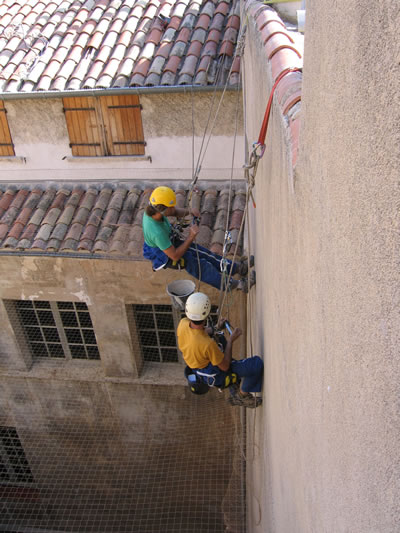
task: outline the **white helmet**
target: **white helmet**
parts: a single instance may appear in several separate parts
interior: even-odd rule
[[[205,320],[208,316],[211,310],[211,303],[207,295],[200,292],[198,292],[193,294],[187,299],[185,309],[185,314],[190,320],[197,321]]]

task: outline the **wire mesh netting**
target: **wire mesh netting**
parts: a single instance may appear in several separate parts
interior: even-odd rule
[[[180,384],[165,384],[165,380],[118,379],[105,376],[102,370],[103,348],[97,343],[95,322],[91,320],[90,308],[83,302],[32,300],[5,300],[5,307],[10,326],[4,336],[14,337],[19,354],[29,363],[30,372],[3,372],[0,378],[0,531],[29,532],[37,531],[146,533],[169,532],[218,532],[245,533],[245,483],[244,416],[238,408],[231,407],[226,400],[228,392],[212,389],[204,396],[193,396],[183,380]],[[155,366],[159,373],[176,372],[182,377],[184,366],[176,343],[175,330],[182,314],[169,305],[129,305],[133,350],[144,360],[144,366]]]

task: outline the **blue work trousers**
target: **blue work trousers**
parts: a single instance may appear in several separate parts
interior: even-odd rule
[[[185,263],[184,267],[189,274],[198,279],[218,289],[221,287],[221,263],[222,257],[197,244],[192,244],[183,256]],[[232,263],[230,260],[227,260],[227,274],[229,275]],[[235,264],[232,271],[233,276],[237,270],[237,265]],[[200,272],[199,269],[199,261],[200,263]]]
[[[225,382],[225,377],[230,373],[236,373],[242,380],[241,389],[244,392],[252,392],[254,393],[261,392],[263,377],[263,361],[258,355],[241,360],[232,360],[229,372],[225,372],[210,363],[204,369],[195,369],[196,374],[206,383],[210,386],[223,387]]]
[[[184,269],[192,276],[212,286],[217,289],[221,289],[221,280],[222,276],[221,269],[221,263],[222,257],[197,244],[192,244],[183,256],[184,262]],[[145,258],[152,261],[154,271],[170,267],[171,261],[163,251],[156,247],[151,247],[144,243],[143,248],[143,254]],[[230,260],[226,260],[227,275],[229,275],[232,263]],[[232,275],[236,274],[237,270],[237,264],[235,264],[232,271]],[[178,247],[180,242],[175,245]]]

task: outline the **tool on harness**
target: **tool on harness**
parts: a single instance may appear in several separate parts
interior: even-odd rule
[[[206,394],[208,392],[210,387],[198,377],[194,371],[190,367],[186,366],[184,372],[186,378],[189,386],[190,390],[193,394],[200,395]]]
[[[181,245],[185,241],[183,233],[184,229],[190,226],[190,222],[179,221],[171,225],[171,232],[170,239],[172,243],[176,248]],[[200,225],[200,217],[193,216],[192,225]]]
[[[232,243],[232,236],[230,232],[226,230],[225,234],[223,247],[222,256],[220,263],[220,267],[221,273],[227,275],[227,270],[228,262],[226,258],[226,256],[229,250]]]
[[[164,268],[168,268],[173,269],[180,270],[185,268],[185,261],[183,257],[178,260],[173,260],[169,259]]]
[[[191,392],[197,395],[202,395],[207,393],[211,387],[215,386],[215,376],[211,375],[207,375],[206,373],[201,374],[201,371],[191,369],[190,367],[186,366],[184,372],[186,378]],[[224,382],[222,386],[217,387],[220,391],[233,385],[233,384],[240,383],[240,379],[238,375],[234,372],[226,374]],[[209,383],[207,383],[203,380],[201,376],[209,381]]]
[[[223,323],[222,329],[226,328],[229,334],[232,335],[233,329],[231,325],[228,321],[229,320],[225,320],[224,325]]]

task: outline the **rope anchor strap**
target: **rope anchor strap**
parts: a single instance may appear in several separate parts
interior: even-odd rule
[[[286,75],[291,72],[301,72],[303,69],[295,67],[291,67],[282,71],[277,78],[272,88],[267,105],[259,136],[257,143],[254,143],[253,146],[257,145],[258,146],[262,147],[261,155],[259,157],[260,159],[263,155],[265,150],[265,141],[268,125],[271,107],[272,107],[272,101],[275,90],[281,79]]]

